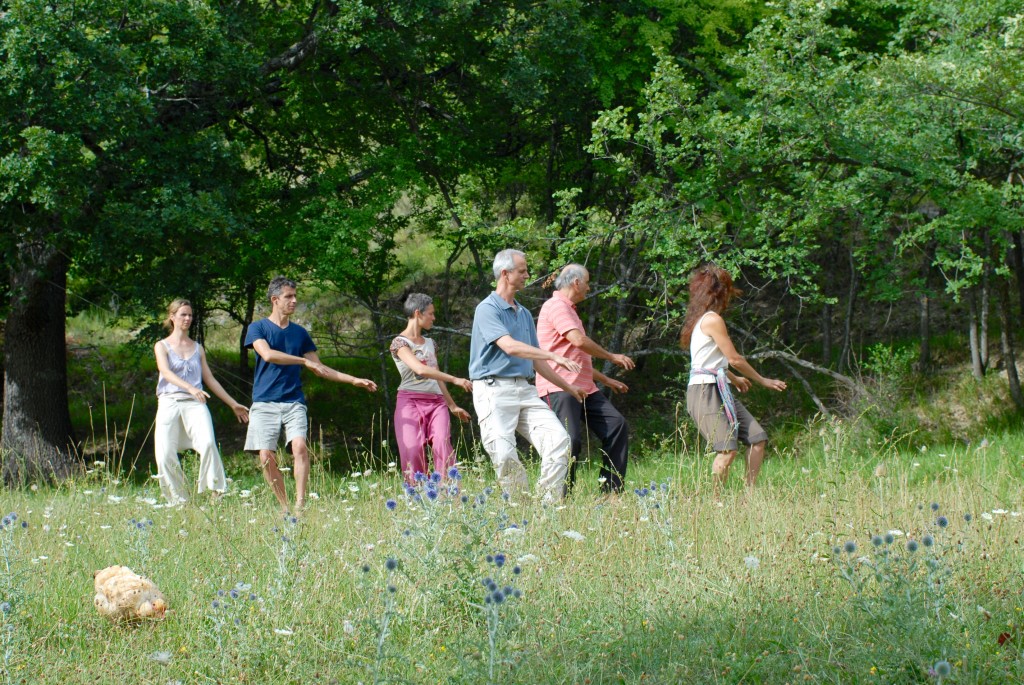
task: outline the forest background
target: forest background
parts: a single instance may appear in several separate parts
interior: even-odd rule
[[[591,337],[638,360],[630,394],[618,400],[641,441],[675,429],[686,363],[676,344],[690,270],[709,259],[733,271],[746,294],[729,318],[743,353],[789,381],[793,390],[773,405],[754,403],[779,433],[806,433],[811,417],[863,419],[865,442],[918,431],[921,440],[971,439],[971,428],[988,420],[1017,425],[1024,406],[1015,362],[1024,302],[1024,124],[1024,4],[1018,0],[791,0],[500,1],[459,0],[236,2],[1,0],[0,13],[0,248],[3,252],[3,476],[8,483],[68,476],[83,457],[83,440],[100,412],[115,411],[114,433],[133,419],[145,426],[153,415],[151,351],[167,301],[187,296],[197,312],[195,338],[215,344],[214,371],[237,398],[247,401],[252,363],[241,345],[241,331],[265,312],[265,283],[279,272],[298,278],[307,307],[301,314],[329,364],[382,383],[376,397],[313,386],[313,418],[327,443],[385,440],[395,378],[386,343],[401,329],[403,295],[419,289],[436,297],[442,365],[463,374],[472,308],[493,287],[489,264],[495,251],[511,246],[526,250],[535,279],[522,300],[535,311],[545,297],[542,280],[570,260],[587,264],[596,287],[581,309]],[[219,416],[218,437],[237,448],[228,420]],[[966,388],[957,407],[944,402],[955,387]],[[915,411],[904,411],[896,396],[915,398]]]

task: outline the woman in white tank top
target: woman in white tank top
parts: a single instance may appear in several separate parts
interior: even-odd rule
[[[737,453],[738,441],[748,445],[746,485],[754,486],[764,458],[767,434],[741,402],[732,396],[732,388],[744,393],[751,388],[752,382],[772,390],[781,391],[786,389],[786,382],[763,377],[737,352],[730,338],[722,315],[733,297],[739,294],[728,271],[712,265],[705,265],[692,274],[689,283],[690,299],[680,341],[682,347],[691,351],[691,368],[687,396],[687,407],[700,432],[716,452],[712,468],[716,489],[726,480],[729,468]]]
[[[233,399],[213,376],[207,363],[203,347],[188,337],[193,318],[193,310],[188,300],[176,299],[168,306],[168,317],[163,324],[171,331],[168,337],[156,343],[154,349],[159,375],[157,387],[158,408],[154,432],[155,459],[162,494],[169,503],[176,504],[187,501],[189,493],[178,456],[179,451],[192,448],[200,455],[200,461],[197,491],[225,492],[227,486],[221,457],[216,443],[211,416],[205,401],[211,396],[204,389],[204,385],[230,407],[240,422],[248,422],[248,408]]]

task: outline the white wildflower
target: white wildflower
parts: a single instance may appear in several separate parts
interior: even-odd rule
[[[563,536],[571,539],[578,542],[584,540],[585,538],[582,534],[577,531],[573,530],[567,530],[562,533]]]
[[[347,634],[353,634],[355,631],[355,627],[350,620],[343,620],[343,631]]]
[[[522,535],[523,529],[516,527],[510,527],[505,529],[501,532],[506,536],[517,536]]]
[[[311,492],[307,494],[310,499],[316,500],[320,499],[320,497],[318,493],[314,492]]]
[[[898,529],[893,529],[888,531],[888,534],[892,535],[895,537],[902,537],[904,534],[904,532]]]
[[[148,655],[149,659],[163,665],[171,663],[172,655],[170,651],[159,650]]]
[[[285,628],[283,629],[274,629],[274,633],[278,635],[289,636],[294,634],[294,631],[290,629]]]
[[[752,570],[758,570],[760,565],[759,559],[756,556],[751,555],[744,557],[744,563],[747,569]]]
[[[987,521],[991,521],[993,520],[993,516],[991,513],[987,512],[983,512],[981,515],[982,519],[986,520]]]
[[[1004,509],[993,509],[991,514],[998,515],[1004,515],[1008,513],[1008,511]]]

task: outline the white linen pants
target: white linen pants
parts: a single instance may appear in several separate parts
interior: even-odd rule
[[[223,492],[227,487],[223,465],[215,439],[211,415],[207,406],[190,397],[175,398],[164,395],[158,398],[158,408],[154,433],[155,460],[162,494],[167,501],[173,504],[188,500],[189,490],[184,481],[184,475],[178,456],[179,451],[194,449],[200,456],[198,484],[197,492],[201,493],[207,490]]]
[[[493,464],[498,481],[504,491],[512,493],[525,491],[528,487],[527,475],[517,452],[515,433],[523,435],[541,456],[541,470],[537,485],[538,495],[547,500],[559,500],[564,498],[570,451],[569,435],[552,410],[539,398],[536,388],[524,378],[493,378],[473,381],[473,400],[481,432],[481,441]]]

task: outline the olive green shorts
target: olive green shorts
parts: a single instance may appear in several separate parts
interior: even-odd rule
[[[696,423],[698,430],[716,452],[732,451],[737,449],[739,441],[749,446],[767,440],[767,433],[734,394],[733,396],[738,424],[735,429],[731,428],[725,414],[723,405],[716,383],[688,385],[687,394],[687,410]]]

